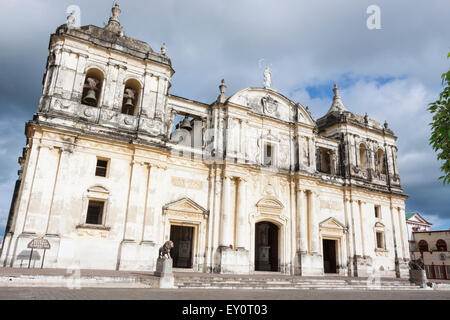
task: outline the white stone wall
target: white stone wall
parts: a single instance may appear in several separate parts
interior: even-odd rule
[[[278,227],[278,264],[280,272],[307,275],[323,275],[323,239],[335,240],[339,275],[358,275],[405,276],[405,265],[408,259],[408,236],[404,215],[404,198],[398,185],[395,193],[376,191],[372,185],[387,187],[387,177],[369,178],[366,173],[354,172],[356,180],[351,181],[338,174],[340,158],[340,141],[334,138],[344,131],[350,168],[359,168],[359,143],[364,142],[368,149],[368,167],[375,170],[374,153],[379,146],[386,150],[392,183],[398,175],[395,139],[349,125],[333,127],[320,136],[315,131],[315,122],[304,107],[269,89],[247,88],[230,97],[226,103],[208,105],[169,95],[170,79],[173,73],[170,66],[136,58],[90,45],[74,38],[54,36],[50,45],[52,61],[46,76],[38,116],[40,124],[32,123],[27,126],[28,149],[18,198],[10,231],[6,236],[0,259],[1,265],[19,267],[26,265],[29,254],[27,243],[33,238],[46,237],[53,247],[46,253],[45,267],[135,270],[154,270],[159,247],[170,238],[170,227],[175,224],[194,227],[193,250],[193,270],[206,272],[247,273],[255,270],[255,225],[266,220]],[[202,148],[192,149],[169,140],[175,113],[191,115],[201,119]],[[97,68],[105,75],[97,108],[80,104],[86,72],[91,68]],[[142,86],[138,101],[139,115],[129,116],[120,113],[125,82],[133,78]],[[103,224],[96,226],[86,225],[86,216],[89,199],[105,201]],[[334,151],[332,175],[316,172],[316,150],[320,146]],[[95,177],[97,157],[109,160],[107,177]],[[264,165],[264,143],[273,145],[274,163],[270,166]],[[376,231],[384,232],[385,248],[376,248]],[[375,205],[381,206],[382,217],[376,220],[373,210]],[[42,258],[39,252],[33,257],[33,266],[40,264]]]

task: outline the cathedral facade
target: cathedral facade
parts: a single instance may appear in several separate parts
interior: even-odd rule
[[[218,99],[211,103],[203,103],[169,94],[174,71],[164,44],[158,53],[146,43],[126,36],[119,20],[120,9],[117,3],[107,25],[102,28],[91,25],[76,28],[71,17],[51,35],[43,90],[36,115],[26,125],[26,146],[19,160],[21,167],[13,198],[0,259],[3,267],[27,267],[31,253],[26,244],[36,238],[46,238],[52,247],[44,253],[36,249],[31,257],[31,267],[68,268],[154,271],[159,247],[168,240],[174,241],[172,255],[174,267],[203,272],[250,274],[259,271],[271,271],[299,275],[325,275],[366,276],[374,274],[389,277],[408,277],[408,237],[405,219],[405,198],[398,175],[396,137],[387,124],[381,125],[367,116],[356,115],[346,109],[335,85],[330,111],[315,121],[306,107],[287,98],[271,88],[271,72],[266,68],[263,88],[244,88],[228,97],[224,80],[220,85]]]

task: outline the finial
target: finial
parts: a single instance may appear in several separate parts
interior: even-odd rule
[[[116,1],[114,6],[111,10],[112,14],[105,28],[106,29],[110,31],[114,32],[122,36],[124,35],[124,32],[120,25],[120,21],[119,16],[121,12],[118,1]]]
[[[111,19],[120,23],[119,16],[121,12],[121,8],[120,10],[118,1],[116,1],[114,7],[111,9],[112,13]]]
[[[165,43],[163,43],[161,47],[161,53],[162,55],[166,55],[167,48]]]
[[[224,103],[226,101],[226,97],[225,93],[227,86],[225,84],[225,80],[223,79],[222,78],[221,83],[219,86],[220,94],[217,99],[218,102],[220,103]]]
[[[337,97],[339,96],[339,87],[338,89],[337,84],[334,84],[333,93],[334,91],[334,96]]]
[[[227,87],[225,84],[225,80],[223,78],[221,81],[221,85],[219,86],[220,92],[221,94],[225,94],[225,91]]]
[[[327,114],[331,112],[337,112],[341,114],[345,111],[348,111],[345,107],[340,96],[339,95],[339,89],[337,85],[338,84],[334,84],[333,90],[334,94],[332,104]]]

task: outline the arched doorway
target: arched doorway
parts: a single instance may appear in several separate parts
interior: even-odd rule
[[[255,224],[255,271],[279,271],[278,258],[278,242],[279,228],[275,224],[268,222],[260,222]]]

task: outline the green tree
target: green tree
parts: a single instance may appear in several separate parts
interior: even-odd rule
[[[439,179],[443,180],[443,184],[450,184],[450,70],[441,76],[444,89],[440,95],[439,99],[434,102],[429,104],[428,110],[433,114],[433,121],[430,123],[431,127],[431,132],[430,143],[434,151],[437,152],[437,159],[443,161],[441,169],[444,175],[440,176]],[[448,59],[450,56],[450,52],[447,57]]]

